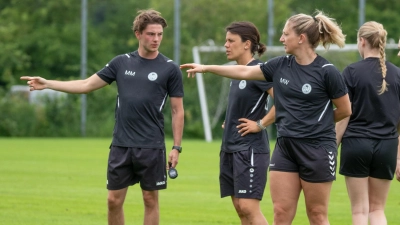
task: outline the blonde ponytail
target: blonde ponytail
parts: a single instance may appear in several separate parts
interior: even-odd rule
[[[360,28],[358,32],[358,38],[362,37],[363,38],[371,45],[371,48],[379,49],[380,56],[379,60],[382,74],[382,84],[378,92],[379,96],[389,89],[388,88],[389,84],[385,81],[387,71],[386,62],[385,64],[386,58],[385,49],[387,37],[387,32],[384,28],[383,25],[374,21],[371,21],[364,23]]]
[[[385,79],[386,78],[386,74],[387,70],[385,60],[386,56],[385,55],[385,44],[381,39],[379,45],[380,52],[380,56],[379,61],[380,59],[380,64],[382,72],[382,83],[381,88],[378,93],[379,95],[385,93],[383,92],[388,91],[387,85],[388,87],[388,85]]]
[[[340,27],[333,18],[330,18],[325,15],[321,11],[317,11],[317,16],[312,16],[304,14],[298,14],[291,17],[288,20],[292,26],[292,29],[298,34],[306,34],[311,45],[314,49],[318,47],[319,43],[323,45],[325,49],[328,49],[330,44],[335,44],[342,48],[345,44],[345,36],[342,32]]]

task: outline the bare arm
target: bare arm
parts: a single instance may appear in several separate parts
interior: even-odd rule
[[[24,76],[19,79],[23,80],[27,80],[27,83],[30,87],[30,91],[36,90],[51,89],[59,91],[68,93],[79,94],[88,93],[92,91],[103,87],[107,85],[107,82],[103,81],[97,74],[94,74],[88,78],[84,80],[61,81],[53,80],[47,80],[41,77],[34,77]]]
[[[184,115],[183,98],[181,97],[172,97],[170,98],[172,117],[172,121],[173,141],[173,145],[177,146],[181,146],[182,137],[183,133],[184,121]],[[175,150],[171,150],[169,154],[168,162],[172,164],[170,165],[175,168],[178,163],[179,155],[179,152]],[[169,164],[167,167],[168,167],[169,170]]]
[[[189,77],[194,77],[196,73],[202,73],[209,72],[221,76],[234,79],[247,80],[266,80],[259,66],[252,66],[238,65],[230,66],[208,65],[204,65],[192,63],[190,64],[184,64],[180,66],[181,69],[188,68],[187,72]]]
[[[245,136],[249,133],[256,133],[261,131],[261,130],[260,126],[259,128],[256,121],[253,121],[246,118],[241,118],[238,120],[242,123],[236,127],[239,129],[239,133],[241,133],[241,136]],[[266,115],[262,118],[260,122],[263,127],[266,127],[275,122],[275,106],[272,106],[271,108]],[[267,92],[269,93],[272,98],[273,96],[273,88],[270,88]]]
[[[336,99],[332,99],[333,104],[337,107],[336,108],[334,111],[334,121],[337,122],[345,118],[350,116],[352,112],[351,111],[351,105],[348,94]]]
[[[336,99],[332,99],[333,104],[337,107],[334,111],[334,120],[336,123],[335,129],[336,131],[336,140],[337,146],[338,148],[340,144],[344,133],[348,124],[349,118],[351,114],[351,105],[348,94]]]
[[[337,122],[335,127],[336,133],[336,138],[337,146],[338,148],[341,143],[343,135],[347,127],[350,117],[347,117],[341,120],[342,121]]]

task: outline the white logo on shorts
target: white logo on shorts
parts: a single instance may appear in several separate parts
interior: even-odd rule
[[[246,193],[246,190],[239,190],[238,193]]]
[[[336,171],[335,162],[335,157],[333,153],[334,152],[328,152],[329,161],[330,167],[329,165],[330,172],[332,176],[335,176],[335,169]]]
[[[151,81],[155,81],[156,80],[158,76],[157,74],[158,73],[152,72],[148,74],[148,79]]]
[[[302,87],[302,92],[305,94],[309,94],[311,92],[312,88],[310,84],[304,84]]]
[[[156,183],[156,186],[165,185],[165,181],[160,181]]]

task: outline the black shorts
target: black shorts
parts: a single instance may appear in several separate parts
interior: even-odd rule
[[[135,148],[127,147],[111,146],[108,160],[107,181],[107,189],[112,190],[119,190],[135,184],[139,182],[142,189],[147,191],[166,189],[167,185],[165,149],[155,149]]]
[[[220,151],[220,173],[219,177],[220,183],[220,191],[221,197],[233,196],[237,198],[262,199],[267,180],[267,174],[270,157],[269,153],[255,153],[251,150],[245,150],[232,153]]]
[[[343,138],[342,143],[340,161],[340,174],[351,177],[369,177],[392,180],[395,172],[397,162],[396,155],[397,157],[398,138],[384,140],[380,139],[362,138]]]
[[[269,167],[271,171],[294,172],[299,173],[300,178],[308,182],[319,183],[332,181],[336,179],[337,149],[336,141],[323,141],[312,139],[291,138],[283,137],[279,137],[276,142],[275,150],[272,155],[271,162]]]

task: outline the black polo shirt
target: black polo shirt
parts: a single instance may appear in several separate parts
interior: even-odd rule
[[[388,84],[387,89],[389,90],[380,95],[378,93],[382,84],[382,76],[379,58],[370,57],[350,65],[344,69],[343,74],[345,81],[349,91],[349,96],[352,103],[352,114],[350,118],[349,123],[343,137],[359,137],[385,139],[398,138],[397,126],[400,116],[400,69],[391,63],[386,61],[387,72],[385,80]]]
[[[269,153],[269,144],[267,132],[263,130],[257,133],[250,133],[242,137],[237,127],[241,123],[237,120],[241,118],[246,118],[255,121],[263,118],[267,114],[266,106],[268,94],[266,91],[272,88],[272,82],[245,80],[231,80],[229,96],[225,120],[225,127],[224,129],[221,150],[227,152],[232,152],[253,149],[253,153]],[[263,63],[259,60],[254,60],[247,66],[255,66]]]
[[[295,56],[289,55],[274,58],[265,63],[260,66],[263,73],[267,81],[273,81],[274,91],[274,101],[276,112],[276,121],[278,136],[298,138],[310,138],[322,140],[336,140],[335,131],[334,113],[333,112],[334,107],[331,100],[344,96],[348,92],[342,76],[335,66],[322,57],[318,55],[312,63],[308,65],[299,65],[295,60]]]
[[[127,147],[150,148],[164,148],[164,119],[162,111],[164,107],[168,97],[183,97],[184,93],[183,90],[182,75],[178,65],[160,53],[155,59],[147,59],[140,57],[137,51],[117,56],[108,63],[104,68],[97,72],[98,76],[106,82],[110,84],[114,81],[117,83],[118,93],[115,112],[115,124],[112,144],[118,146]]]

